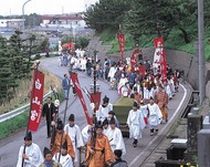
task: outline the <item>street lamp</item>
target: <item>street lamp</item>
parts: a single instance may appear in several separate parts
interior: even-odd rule
[[[25,13],[24,9],[25,11],[25,5],[32,0],[27,0],[22,6],[22,11],[23,25],[23,31],[25,29],[25,25],[24,20],[25,16],[24,18]]]

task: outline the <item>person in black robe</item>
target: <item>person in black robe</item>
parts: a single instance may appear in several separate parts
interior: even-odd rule
[[[53,102],[52,103],[52,99],[53,98],[49,97],[47,98],[47,102],[43,105],[42,114],[43,117],[46,117],[47,131],[47,137],[50,138],[51,136],[51,123],[54,119],[55,113],[56,115],[55,111],[56,113],[56,108]]]

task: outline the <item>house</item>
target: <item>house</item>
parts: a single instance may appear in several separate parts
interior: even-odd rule
[[[23,26],[25,20],[23,19],[0,19],[0,28],[10,28],[21,29]]]
[[[85,28],[86,26],[85,22],[81,14],[64,14],[60,15],[43,15],[42,18],[42,23],[40,25],[41,27],[52,28],[66,28],[70,29],[79,28]]]

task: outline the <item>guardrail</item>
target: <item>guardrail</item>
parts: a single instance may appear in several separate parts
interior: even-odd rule
[[[39,53],[31,55],[31,57],[32,59],[36,57],[38,55],[40,55],[42,57],[47,55],[47,53]],[[55,55],[59,55],[61,53],[59,51],[55,51],[53,52],[49,52],[49,56],[51,54]]]
[[[19,115],[24,112],[28,110],[30,106],[30,103],[27,104],[11,111],[7,113],[0,115],[0,123],[15,117],[15,116]],[[50,91],[48,93],[44,95],[44,99],[45,99],[50,96],[50,95],[54,92]]]

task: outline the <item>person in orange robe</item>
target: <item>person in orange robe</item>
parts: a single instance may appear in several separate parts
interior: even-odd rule
[[[158,91],[155,95],[155,101],[158,105],[160,109],[163,116],[163,119],[166,123],[168,120],[168,95],[165,91],[163,87],[160,85],[159,84]]]
[[[108,138],[103,134],[103,128],[101,124],[97,124],[95,127],[96,133],[96,137],[91,139],[90,140],[87,145],[86,158],[86,163],[88,167],[104,167],[107,165],[111,165],[114,161],[114,154],[111,149]]]
[[[73,160],[75,157],[75,153],[73,147],[73,145],[71,139],[68,135],[68,134],[65,133],[63,129],[64,127],[63,123],[61,122],[63,121],[59,121],[57,125],[55,136],[54,142],[51,149],[53,154],[54,155],[59,152],[60,152],[61,146],[62,145],[63,145],[66,140],[67,144],[67,152],[72,158]],[[62,138],[62,142],[61,144],[61,140]]]

